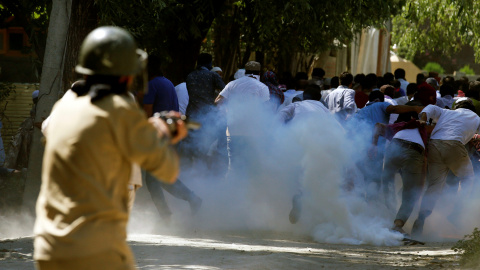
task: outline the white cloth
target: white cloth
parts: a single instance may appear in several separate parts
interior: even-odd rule
[[[400,88],[404,90],[405,92],[405,94],[407,94],[406,91],[407,93],[407,88],[409,84],[409,82],[404,79],[398,79],[398,81],[399,81],[401,85]]]
[[[385,96],[384,102],[386,102],[394,106],[398,105],[396,101],[393,99],[387,96]],[[398,119],[399,115],[397,114],[390,114],[389,120],[389,124],[392,124]]]
[[[292,103],[280,111],[279,114],[280,121],[286,122],[302,115],[302,114],[313,113],[317,113],[330,114],[330,112],[320,101],[310,100],[306,100],[298,102]]]
[[[416,129],[404,129],[396,133],[393,138],[396,139],[400,139],[416,143],[420,145],[425,149],[425,146],[422,139],[419,131],[418,128],[414,128]]]
[[[453,97],[449,95],[446,95],[446,96],[438,98],[437,99],[437,103],[436,105],[442,108],[449,107],[447,108],[451,109],[454,102],[455,101]]]
[[[354,114],[357,110],[357,108],[354,97],[355,97],[355,91],[345,86],[341,85],[327,96],[325,102],[328,108],[331,113],[335,114],[336,118],[343,121],[347,119],[350,115]]]
[[[177,95],[179,106],[179,111],[184,115],[186,114],[186,110],[189,102],[189,98],[186,82],[183,82],[174,87]]]
[[[436,125],[431,134],[431,139],[446,140],[454,140],[459,141],[464,145],[471,140],[475,133],[480,133],[480,117],[474,112],[468,109],[464,109],[462,108],[454,110],[443,109],[435,105],[429,105],[422,110],[421,114],[425,113],[428,119],[432,118]]]
[[[393,100],[398,104],[396,105],[404,105],[409,101],[408,96],[404,96],[400,97]]]
[[[245,76],[245,69],[238,69],[234,75],[234,79],[236,80],[240,78]]]
[[[284,102],[278,107],[277,111],[280,111],[287,106],[291,104],[294,97],[298,95],[303,93],[303,91],[297,91],[293,89],[291,89],[284,92]]]
[[[256,79],[251,77],[246,76],[233,81],[232,81],[226,85],[224,89],[218,94],[226,99],[225,100],[227,108],[227,120],[228,134],[231,136],[255,136],[261,129],[261,127],[256,126],[257,122],[253,120],[257,118],[259,102],[260,103],[270,100],[270,95],[268,87]]]
[[[325,104],[326,104],[325,101],[328,95],[336,89],[334,88],[333,88],[326,90],[322,90],[321,93],[321,101]]]

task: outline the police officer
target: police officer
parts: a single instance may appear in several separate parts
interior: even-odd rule
[[[184,138],[188,134],[184,124],[180,119],[175,123],[177,132],[173,136],[163,120],[156,118],[146,119],[143,113],[128,93],[135,75],[144,72],[147,55],[136,47],[133,37],[123,29],[116,27],[100,27],[91,32],[84,41],[81,47],[76,72],[85,75],[86,80],[82,90],[86,95],[69,95],[56,103],[47,127],[45,151],[43,160],[42,185],[37,204],[37,218],[35,224],[34,258],[38,269],[135,269],[134,262],[132,254],[126,242],[126,229],[128,218],[128,192],[127,187],[133,163],[137,163],[157,178],[169,183],[175,182],[179,169],[179,160],[172,145]]]

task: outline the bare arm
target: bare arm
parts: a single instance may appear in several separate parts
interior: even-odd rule
[[[420,106],[416,106],[400,105],[391,105],[386,108],[386,112],[390,114],[394,113],[395,114],[399,114],[411,112],[415,112],[420,113],[423,109],[425,107]]]
[[[386,125],[381,123],[376,123],[374,130],[374,132],[372,140],[372,144],[376,146],[378,144],[378,140],[380,136],[385,136],[386,129]]]
[[[218,95],[214,102],[215,102],[216,105],[220,105],[224,103],[225,102],[225,98],[223,96],[219,95]]]

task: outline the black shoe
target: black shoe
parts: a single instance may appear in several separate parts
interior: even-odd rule
[[[292,200],[292,208],[289,214],[289,220],[291,224],[293,224],[297,223],[300,217],[301,211],[301,201],[300,203],[301,196],[299,195],[295,195]]]

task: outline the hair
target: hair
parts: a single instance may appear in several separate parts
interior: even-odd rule
[[[447,95],[454,96],[455,92],[454,88],[449,84],[442,84],[440,87],[440,93],[442,97]]]
[[[323,78],[325,75],[325,71],[321,68],[314,68],[311,75],[312,77],[315,76],[321,78]]]
[[[294,78],[293,77],[291,73],[292,72],[287,71],[285,72],[283,72],[281,76],[279,78],[279,83],[282,84],[286,85],[287,90],[289,89],[293,89],[295,86]]]
[[[447,76],[442,79],[442,85],[448,85],[454,89],[455,89],[455,78],[451,76]]]
[[[374,73],[370,73],[366,75],[362,85],[362,87],[364,90],[369,89],[373,89],[377,84],[377,77]]]
[[[369,101],[372,102],[376,100],[377,99],[378,99],[382,102],[384,102],[384,94],[380,91],[372,91],[369,95]]]
[[[414,95],[418,90],[418,85],[415,83],[411,83],[407,85],[406,94],[409,95]]]
[[[469,100],[462,100],[464,101],[456,102],[455,105],[455,109],[463,108],[464,109],[468,109],[476,113],[476,111],[475,107],[471,101]]]
[[[377,88],[379,88],[384,85],[387,84],[384,80],[385,79],[381,76],[377,76]]]
[[[366,77],[365,74],[361,73],[354,76],[354,82],[357,83],[361,84],[361,86]]]
[[[319,101],[321,98],[321,90],[320,86],[313,84],[311,84],[306,87],[303,94],[304,100],[314,100]]]
[[[395,79],[404,79],[405,77],[405,70],[401,68],[399,68],[394,71],[394,75]]]
[[[341,85],[345,86],[349,86],[353,81],[353,75],[351,73],[347,72],[343,72],[339,77]]]
[[[384,89],[384,95],[386,95],[392,98],[394,98],[395,94],[395,88],[393,86],[389,85]]]
[[[338,87],[340,84],[339,77],[337,76],[335,76],[331,78],[330,84],[331,88],[338,88]]]
[[[207,53],[202,53],[198,55],[197,64],[197,66],[206,66],[212,63],[213,58],[211,57],[213,56]]]
[[[294,81],[304,80],[308,80],[308,74],[305,72],[297,72],[294,78],[296,80]]]
[[[401,87],[401,82],[398,80],[393,80],[392,82],[391,80],[391,85],[395,87],[396,89]]]
[[[392,72],[389,72],[385,73],[383,77],[385,82],[389,84],[391,84],[395,79],[394,74],[390,73]]]
[[[463,91],[465,92],[465,96],[468,97],[478,100],[479,99],[480,89],[480,82],[478,81],[473,81],[469,83],[469,87],[467,91]]]
[[[422,73],[418,73],[416,77],[416,81],[417,85],[419,85],[423,83],[424,81],[425,83],[425,75]]]
[[[148,60],[147,66],[148,70],[148,75],[149,79],[159,76],[163,76],[163,73],[161,68],[162,64],[161,58],[159,56],[153,55],[149,55]]]

